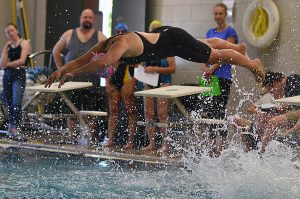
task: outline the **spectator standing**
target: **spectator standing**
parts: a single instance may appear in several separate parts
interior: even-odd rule
[[[221,96],[213,96],[210,98],[205,98],[207,101],[205,108],[207,113],[207,118],[221,119],[225,118],[227,104],[228,104],[232,81],[231,64],[212,64],[214,65],[201,64],[201,68],[204,72],[205,78],[209,81],[212,75],[214,75],[218,78],[221,91]],[[214,19],[217,25],[217,27],[209,29],[206,35],[206,38],[219,38],[227,41],[234,44],[238,44],[238,36],[235,29],[226,23],[227,13],[227,9],[226,5],[222,3],[218,3],[213,7],[213,11]],[[218,156],[221,152],[225,145],[228,133],[226,128],[223,126],[215,126],[209,130],[209,137],[211,141],[212,148],[211,153],[212,156]],[[221,135],[221,141],[217,144],[217,134]]]
[[[8,133],[7,135],[11,138],[20,140],[24,138],[20,133],[21,128],[22,110],[22,103],[23,95],[25,90],[26,82],[26,73],[25,68],[29,62],[29,55],[31,51],[31,47],[29,41],[25,39],[20,36],[16,25],[12,23],[8,23],[5,27],[5,31],[8,41],[3,48],[2,53],[0,60],[0,65],[3,70],[4,68],[3,84],[4,94],[4,98],[7,106],[9,118],[8,121]]]
[[[95,21],[95,15],[92,9],[86,9],[81,12],[80,18],[80,26],[76,28],[67,30],[61,37],[54,47],[53,52],[54,59],[56,66],[58,69],[66,63],[76,59],[86,53],[96,44],[106,39],[105,35],[101,32],[93,28]],[[94,110],[98,111],[101,110],[103,102],[99,93],[100,79],[95,73],[90,73],[88,74],[83,74],[76,77],[71,81],[84,82],[92,82],[93,86],[90,88],[71,91],[67,93],[70,99],[78,110]],[[70,141],[73,141],[76,130],[76,124],[78,123],[71,118],[67,118],[67,124],[69,131],[69,137]],[[98,139],[99,133],[95,132],[95,121],[91,120],[87,122],[90,131],[92,134],[92,140]],[[62,60],[61,55],[66,48],[67,52],[65,56],[65,60]]]

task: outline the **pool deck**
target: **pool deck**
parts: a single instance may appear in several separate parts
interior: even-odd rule
[[[95,158],[109,160],[119,160],[126,161],[143,163],[148,164],[165,165],[174,166],[182,166],[182,162],[181,162],[179,157],[159,157],[156,155],[148,155],[138,154],[138,151],[133,151],[130,153],[114,150],[112,151],[101,147],[97,147],[91,146],[86,147],[75,145],[70,144],[66,145],[60,144],[49,144],[39,143],[35,140],[29,140],[26,142],[21,142],[13,141],[9,139],[0,139],[0,149],[5,150],[14,149],[12,148],[31,150],[48,152],[62,154],[78,155],[83,156],[89,158]]]

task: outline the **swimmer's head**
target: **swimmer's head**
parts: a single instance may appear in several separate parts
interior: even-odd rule
[[[150,23],[149,28],[149,32],[150,32],[162,26],[162,22],[158,20],[154,20]]]
[[[93,27],[94,23],[94,19],[95,15],[93,10],[89,9],[84,9],[86,10],[83,10],[80,16],[80,26],[85,29],[91,29]]]
[[[117,34],[120,34],[128,32],[128,28],[126,24],[124,22],[120,22],[116,25],[115,29]]]
[[[281,81],[284,77],[285,76],[281,73],[277,72],[272,72],[268,71],[270,72],[266,72],[264,80],[262,84],[265,87],[273,87],[275,83],[276,82]]]

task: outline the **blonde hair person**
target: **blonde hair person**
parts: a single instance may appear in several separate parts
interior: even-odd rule
[[[168,112],[169,100],[162,98],[157,98],[157,103],[157,107],[155,105],[155,100],[156,98],[152,97],[144,97],[144,107],[146,126],[146,130],[148,134],[148,138],[149,142],[148,146],[142,149],[143,152],[148,153],[148,152],[153,153],[156,151],[156,135],[155,118],[156,108],[157,108],[157,116],[160,123],[168,123]],[[156,87],[161,87],[170,86],[172,81],[171,74],[175,72],[176,68],[175,59],[174,57],[169,57],[162,59],[149,61],[144,63],[145,65],[145,73],[160,73],[159,80],[159,85]],[[161,151],[162,155],[168,155],[169,150],[167,140],[168,129],[165,127],[160,128],[162,136],[162,147]],[[162,26],[162,24],[159,20],[155,20],[150,23],[149,30],[150,32]],[[152,89],[153,87],[144,83],[144,90]]]
[[[158,20],[154,20],[150,23],[149,28],[149,32],[153,31],[153,30],[158,28],[162,26],[162,22]]]

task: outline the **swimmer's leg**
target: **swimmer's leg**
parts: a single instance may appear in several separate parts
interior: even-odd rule
[[[172,48],[174,52],[174,55],[190,61],[201,63],[218,64],[216,63],[225,64],[230,64],[239,65],[244,67],[250,70],[256,77],[258,81],[262,81],[264,78],[264,70],[262,65],[259,59],[251,60],[242,52],[247,50],[240,50],[246,46],[242,45],[236,45],[224,40],[212,40],[210,45],[208,39],[205,43],[201,41],[197,40],[184,30],[176,29],[168,32],[169,36],[173,41]],[[238,47],[243,47],[238,51],[234,49]],[[216,49],[209,46],[215,44]],[[226,49],[229,47],[231,49]]]
[[[148,138],[149,142],[148,146],[145,147],[140,150],[145,151],[154,151],[156,150],[155,137],[156,133],[155,118],[155,98],[151,97],[146,97],[144,98],[145,116],[146,126],[146,130],[148,134]]]
[[[157,101],[157,107],[159,122],[164,124],[168,124],[169,119],[168,117],[169,99],[162,98],[158,98]],[[169,151],[168,134],[168,128],[166,127],[161,127],[160,130],[162,134],[162,146],[161,151],[163,156],[167,156],[169,155]],[[168,84],[164,84],[163,87],[170,85]]]
[[[125,147],[126,150],[132,150],[134,145],[134,137],[136,133],[137,125],[137,121],[136,102],[136,98],[134,95],[134,93],[136,89],[136,79],[132,79],[132,80],[123,86],[121,90],[121,95],[125,105],[127,111],[128,117],[128,139],[127,143]]]
[[[119,91],[112,85],[111,85],[109,81],[106,81],[106,89],[108,97],[109,105],[109,111],[108,130],[108,143],[103,147],[112,147],[116,144],[114,144],[115,135],[115,131],[117,123],[117,121],[120,109],[121,95]]]
[[[242,66],[246,68],[252,72],[255,76],[258,81],[262,81],[264,78],[264,68],[259,59],[250,60],[247,57],[236,51],[231,49],[222,49],[224,50],[211,49],[211,53],[207,63],[212,64],[218,64],[216,63],[223,64],[230,64]]]
[[[247,56],[247,48],[245,43],[242,43],[238,45],[236,44],[234,44],[225,40],[217,38],[208,38],[210,39],[206,39],[200,40],[200,41],[206,44],[212,48],[217,49],[232,49],[239,52],[240,53],[246,56]]]

